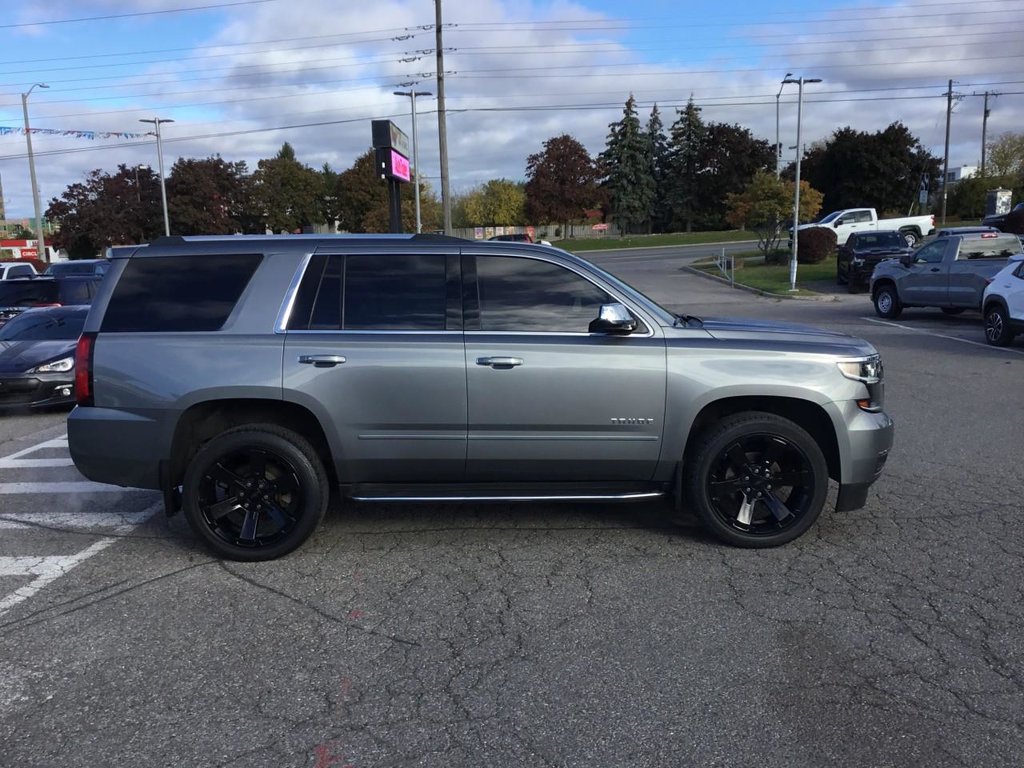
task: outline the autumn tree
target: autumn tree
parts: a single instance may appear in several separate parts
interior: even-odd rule
[[[229,163],[217,155],[204,159],[191,159],[181,158],[176,161],[166,182],[169,216],[173,233],[182,235],[205,234],[231,234],[242,230],[240,219],[241,207],[244,203],[242,189],[247,168],[245,162]]]
[[[390,227],[390,215],[387,186],[378,173],[374,152],[372,149],[359,156],[350,168],[338,174],[333,194],[336,200],[337,220],[342,230],[355,233],[376,232],[388,232]],[[437,228],[441,215],[441,208],[436,196],[427,184],[421,180],[420,184],[421,206],[421,221],[425,230]],[[415,232],[415,211],[413,190],[410,185],[401,185],[401,216],[403,232]]]
[[[492,179],[463,196],[461,201],[462,213],[469,225],[499,226],[520,225],[525,224],[525,192],[523,184],[505,179]]]
[[[566,134],[545,140],[542,152],[532,154],[527,158],[525,194],[525,212],[528,219],[537,223],[557,222],[563,225],[563,233],[567,233],[569,224],[583,219],[586,210],[600,202],[601,194],[598,189],[595,163],[581,143],[571,136]]]
[[[274,158],[260,160],[252,177],[253,186],[252,191],[253,201],[268,228],[275,232],[293,232],[323,221],[323,177],[315,170],[299,162],[291,145],[286,142]]]
[[[640,122],[636,112],[635,99],[631,93],[625,104],[622,120],[609,125],[606,148],[599,157],[598,164],[608,196],[610,212],[621,233],[626,234],[642,231],[649,231],[656,191],[648,144],[641,130]]]
[[[52,199],[44,216],[57,225],[50,242],[54,247],[66,249],[72,258],[94,258],[110,245],[148,242],[164,233],[162,208],[158,176],[148,167],[131,167],[121,164],[114,175],[98,169],[91,171],[83,182],[72,184],[57,198]]]
[[[726,194],[726,219],[734,228],[750,228],[758,235],[758,247],[765,255],[766,261],[770,261],[779,244],[785,225],[792,221],[795,192],[794,182],[778,178],[768,170],[758,170],[742,192]],[[800,220],[811,220],[820,212],[823,195],[811,187],[807,181],[801,180]]]

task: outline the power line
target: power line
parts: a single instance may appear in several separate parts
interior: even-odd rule
[[[7,29],[55,25],[136,17],[173,14],[188,12],[210,10],[214,9],[276,2],[279,0],[240,0],[236,2],[232,2],[180,8],[149,11],[144,11],[86,17],[6,24],[0,25],[0,29]]]

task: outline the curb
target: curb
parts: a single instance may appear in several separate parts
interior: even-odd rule
[[[688,266],[682,266],[680,270],[722,283],[730,287],[765,297],[783,300],[832,302],[838,302],[839,298],[833,294],[818,294],[814,296],[799,296],[769,292],[738,283],[731,283],[725,278]]]

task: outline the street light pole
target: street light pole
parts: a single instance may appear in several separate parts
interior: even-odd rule
[[[781,94],[787,79],[791,77],[792,73],[787,72],[780,84],[780,87],[776,99],[776,141],[775,145],[776,173],[776,177],[779,178],[781,173],[781,161],[782,147],[780,142],[779,117],[779,105]]]
[[[161,132],[159,127],[163,123],[173,123],[174,119],[168,119],[155,118],[151,119],[140,119],[139,122],[150,123],[154,125],[157,145],[158,157],[158,165],[160,180],[164,223],[165,225],[165,235],[169,236],[170,232],[166,190],[165,185]]]
[[[29,90],[21,95],[23,110],[30,174],[30,179],[36,224],[37,250],[37,258],[48,262],[47,253],[45,248],[44,235],[40,198],[35,169],[28,110],[28,97],[36,87],[47,89],[48,85],[44,83],[34,83]]]
[[[414,192],[416,224],[416,233],[422,232],[421,223],[420,190],[419,177],[418,150],[416,96],[431,96],[432,92],[410,90],[405,92],[401,91],[393,91],[394,95],[411,97],[411,107],[413,142]]]
[[[795,80],[787,78],[782,83],[798,83],[798,105],[796,151],[795,188],[792,246],[790,269],[790,291],[796,292],[797,265],[798,261],[798,236],[802,148],[801,139],[802,97],[804,83],[821,83],[821,78],[806,78],[802,76]]]

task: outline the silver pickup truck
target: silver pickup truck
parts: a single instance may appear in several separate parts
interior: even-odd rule
[[[1006,264],[1008,258],[1021,252],[1022,246],[1016,235],[993,232],[941,236],[899,259],[889,259],[878,264],[872,274],[870,286],[876,315],[889,319],[898,318],[905,307],[937,307],[947,314],[958,314],[968,309],[980,310],[985,289],[992,279]]]
[[[365,501],[551,502],[624,501],[664,496],[695,514],[717,538],[740,547],[776,547],[808,531],[825,505],[830,478],[839,485],[834,507],[842,512],[863,506],[893,443],[893,423],[883,410],[882,364],[868,342],[838,332],[752,321],[705,320],[671,313],[605,271],[562,250],[525,243],[477,242],[437,236],[307,236],[166,238],[114,259],[79,340],[75,365],[77,406],[68,419],[69,449],[80,472],[95,481],[162,490],[168,514],[182,510],[196,535],[222,557],[259,561],[283,555],[312,535],[333,496]]]

